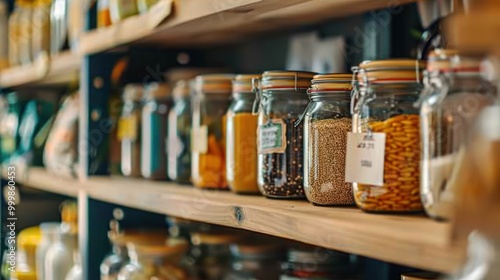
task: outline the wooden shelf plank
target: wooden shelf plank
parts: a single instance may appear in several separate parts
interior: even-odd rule
[[[125,44],[134,43],[145,45],[166,46],[177,46],[214,45],[228,43],[241,40],[259,34],[307,24],[312,24],[327,20],[351,15],[378,9],[386,9],[388,13],[397,13],[403,5],[414,2],[419,0],[328,0],[235,0],[231,1],[209,0],[185,0],[174,2],[174,13],[158,26],[145,25],[146,15],[140,15],[129,18],[113,26],[92,31],[83,36],[81,43],[83,53],[93,53],[112,49]],[[122,29],[127,32],[117,32]]]
[[[81,62],[81,58],[77,55],[68,51],[51,57],[50,59],[45,56],[41,56],[30,65],[17,66],[2,70],[0,73],[0,87],[6,88],[11,87],[29,86],[36,85],[50,85],[68,83],[78,79]]]
[[[377,215],[364,213],[354,208],[315,207],[304,201],[273,200],[258,196],[248,196],[236,195],[229,192],[200,190],[189,186],[181,186],[166,182],[153,182],[148,180],[119,177],[92,177],[84,181],[58,178],[41,169],[31,169],[29,176],[23,183],[35,188],[76,197],[79,191],[94,199],[157,213],[263,233],[289,239],[408,266],[447,273],[451,272],[458,268],[463,258],[463,247],[452,242],[451,227],[448,223],[439,223],[422,216]]]

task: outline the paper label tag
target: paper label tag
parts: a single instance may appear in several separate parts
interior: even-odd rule
[[[196,128],[192,129],[192,150],[193,152],[197,152],[201,154],[206,154],[208,151],[208,126],[204,125],[196,129]]]
[[[121,117],[118,122],[118,139],[121,140],[127,140],[134,141],[137,139],[138,127],[138,122],[136,114],[131,116],[125,117]]]
[[[261,154],[280,153],[284,153],[286,149],[286,124],[280,119],[275,119],[267,123],[259,126],[258,131],[258,141],[259,153]]]
[[[346,182],[367,184],[377,186],[383,186],[385,147],[386,137],[385,133],[354,133],[348,133],[347,142],[346,167]]]

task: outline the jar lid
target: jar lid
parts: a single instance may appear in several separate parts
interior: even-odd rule
[[[390,60],[367,61],[362,62],[359,66],[358,82],[363,86],[365,82],[377,84],[394,83],[418,83],[421,81],[422,71],[425,67],[426,63],[422,61],[405,59],[388,59]]]
[[[262,75],[256,74],[241,74],[236,76],[233,82],[233,93],[249,93],[253,92],[253,79],[260,79]]]
[[[194,80],[179,80],[175,85],[173,92],[174,99],[175,98],[179,98],[186,97],[190,96],[192,87],[194,82]]]
[[[232,82],[235,76],[231,74],[208,74],[206,75],[201,75],[196,77],[196,88],[197,92],[200,92],[204,94],[209,94],[213,93],[218,94],[231,94],[232,90]]]
[[[169,85],[165,83],[152,83],[148,85],[147,85],[145,89],[145,96],[148,98],[155,98],[159,99],[166,98],[170,97],[171,93],[171,89]]]
[[[451,65],[451,58],[459,53],[458,52],[458,51],[451,49],[436,49],[430,53],[428,59],[427,67],[427,71],[431,72],[434,71],[445,71],[450,69]]]
[[[309,88],[311,84],[311,81],[316,73],[311,72],[295,71],[282,71],[277,70],[273,71],[267,71],[263,73],[262,78],[262,90],[296,90],[300,89],[304,90]]]
[[[134,251],[139,255],[144,255],[163,256],[175,254],[183,253],[189,248],[189,243],[185,239],[179,238],[167,238],[164,243],[160,244],[146,244],[128,243],[127,248]]]
[[[143,99],[144,93],[144,88],[143,84],[129,84],[124,87],[123,98],[124,100],[133,101],[140,101]]]
[[[435,273],[425,272],[418,272],[414,273],[406,273],[401,275],[401,280],[429,280],[438,279],[439,277],[440,276]]]
[[[313,79],[310,92],[312,93],[331,92],[350,92],[352,89],[352,74],[342,73],[335,73],[333,74],[327,74],[315,75]]]
[[[21,230],[17,238],[17,240],[19,247],[37,246],[40,243],[41,239],[41,232],[39,226],[34,226],[36,227],[31,227]]]
[[[233,243],[241,239],[241,237],[236,234],[229,234],[221,232],[196,232],[191,234],[191,243],[194,245],[225,245]]]

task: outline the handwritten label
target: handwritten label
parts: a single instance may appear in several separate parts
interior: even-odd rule
[[[346,167],[346,182],[360,183],[377,186],[383,186],[384,167],[385,147],[386,137],[385,133],[348,133],[347,144]]]
[[[280,153],[284,153],[286,149],[286,126],[282,119],[278,119],[276,120],[271,120],[268,124],[260,125],[258,129],[258,141],[259,153],[261,154]]]
[[[202,125],[201,127],[195,128],[192,129],[192,150],[193,152],[197,152],[201,154],[206,154],[208,151],[208,128],[206,125]]]

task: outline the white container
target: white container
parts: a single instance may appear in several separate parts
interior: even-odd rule
[[[77,248],[77,235],[66,230],[63,230],[58,234],[56,242],[50,246],[47,252],[44,264],[44,268],[45,270],[44,275],[44,279],[57,280],[65,280],[68,274],[74,265],[73,256]]]
[[[41,241],[36,250],[36,269],[39,280],[44,280],[44,270],[45,272],[44,266],[47,250],[48,252],[49,247],[55,243],[58,234],[60,230],[60,223],[52,222],[50,223],[42,223],[40,226],[42,237]]]

